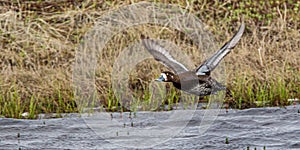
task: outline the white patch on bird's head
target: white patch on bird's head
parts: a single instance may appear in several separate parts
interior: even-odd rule
[[[165,80],[163,81],[167,81],[167,75],[165,73],[161,73],[161,77]]]

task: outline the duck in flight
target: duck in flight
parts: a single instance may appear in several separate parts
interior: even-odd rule
[[[175,87],[188,93],[193,94],[199,96],[205,96],[215,94],[219,91],[226,90],[226,87],[211,77],[210,78],[210,73],[215,69],[220,62],[237,44],[241,38],[243,34],[245,27],[244,23],[242,23],[237,33],[214,54],[197,68],[193,70],[189,70],[182,64],[177,61],[171,56],[167,50],[160,45],[154,41],[142,35],[142,42],[146,49],[152,54],[155,59],[173,71],[163,71],[160,77],[155,81],[164,82],[172,82]]]

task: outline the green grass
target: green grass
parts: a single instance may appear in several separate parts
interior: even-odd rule
[[[50,99],[43,99],[33,95],[29,98],[28,99],[30,100],[24,99],[22,98],[20,93],[17,91],[12,91],[12,92],[5,94],[7,95],[2,95],[0,98],[0,116],[7,117],[17,118],[32,119],[36,119],[38,114],[45,113],[53,113],[53,112],[57,113],[57,117],[61,113],[78,112],[76,106],[75,101],[65,102],[64,102],[62,98],[59,97],[60,96],[60,92],[57,93],[58,98],[58,102],[57,104],[56,100]],[[23,112],[29,114],[25,116],[22,116]]]
[[[236,79],[231,90],[232,90],[232,98],[236,100],[234,104],[229,98],[228,100],[227,98],[225,102],[230,103],[230,107],[241,109],[252,107],[256,107],[279,106],[284,106],[292,104],[286,100],[293,98],[299,97],[298,92],[293,90],[298,88],[297,82],[287,83],[280,77],[273,79],[269,81],[265,81],[261,83],[260,81],[250,81],[252,80],[256,80],[255,78],[247,77],[241,77]]]

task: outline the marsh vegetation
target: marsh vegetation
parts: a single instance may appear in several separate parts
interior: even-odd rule
[[[74,86],[72,82],[72,69],[76,51],[86,33],[93,27],[99,17],[108,12],[139,1],[79,1],[75,2],[67,1],[14,1],[4,0],[0,4],[0,116],[20,118],[23,112],[29,112],[29,118],[35,118],[38,113],[59,113],[78,112],[75,100]],[[209,31],[214,34],[216,40],[221,47],[236,31],[239,24],[243,19],[246,25],[246,32],[237,47],[224,60],[226,67],[226,84],[231,93],[223,100],[229,107],[241,109],[252,107],[275,106],[284,106],[290,104],[288,99],[300,97],[300,32],[299,1],[293,0],[249,1],[251,0],[214,2],[202,1],[198,2],[174,0],[176,1],[155,1],[158,2],[174,4],[187,9],[198,17],[206,24]],[[206,59],[197,50],[195,45],[187,43],[185,36],[175,30],[169,29],[163,29],[159,26],[149,25],[143,25],[131,28],[113,37],[104,49],[102,54],[98,54],[98,65],[96,71],[96,83],[98,95],[97,99],[107,110],[118,111],[118,100],[114,97],[111,85],[111,73],[114,62],[121,50],[131,42],[139,40],[141,34],[147,35],[152,38],[167,39],[174,42],[185,51],[193,56],[192,61],[197,65]],[[141,101],[147,101],[148,84],[159,75],[161,71],[167,69],[153,59],[141,63],[132,71],[129,86]],[[166,101],[178,103],[177,91],[170,84],[168,90]]]

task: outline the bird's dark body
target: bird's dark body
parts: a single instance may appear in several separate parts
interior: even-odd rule
[[[209,76],[197,76],[194,71],[190,71],[175,75],[174,73],[173,77],[174,75],[173,79],[168,80],[173,83],[174,87],[188,93],[193,94],[199,96],[205,96],[213,94],[217,92],[217,91],[224,90],[227,88],[221,84],[214,79]]]

